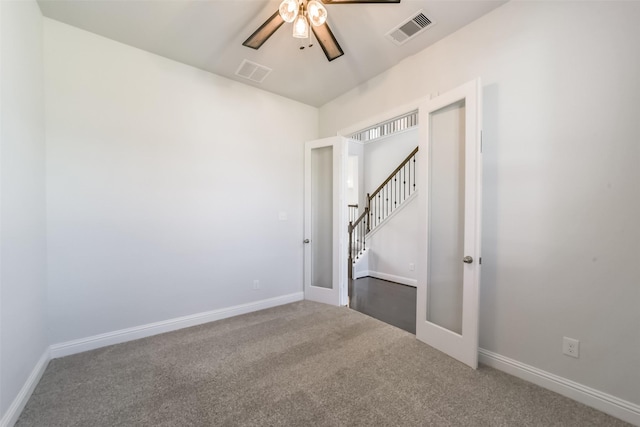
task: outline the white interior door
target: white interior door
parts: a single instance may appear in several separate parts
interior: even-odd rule
[[[334,305],[345,305],[347,297],[347,255],[346,251],[347,231],[347,205],[345,197],[346,183],[347,139],[340,137],[333,137],[320,140],[310,141],[305,144],[305,196],[304,273],[304,293],[306,299]]]
[[[421,235],[419,249],[416,334],[417,338],[476,369],[478,359],[478,321],[480,270],[481,192],[481,85],[478,79],[425,102],[420,109],[421,147],[420,166],[420,219]]]

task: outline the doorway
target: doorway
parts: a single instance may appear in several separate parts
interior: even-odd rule
[[[418,185],[419,218],[415,233],[418,237],[416,295],[416,337],[433,347],[465,363],[475,370],[478,359],[478,314],[481,255],[480,250],[480,225],[482,176],[481,135],[481,83],[477,79],[436,97],[420,102],[417,110],[420,118],[419,139]],[[358,283],[350,283],[352,293],[358,289]]]
[[[421,110],[421,149],[428,155],[421,157],[420,180],[424,187],[420,195],[420,214],[418,284],[416,335],[418,339],[476,369],[478,362],[478,320],[481,259],[480,246],[482,170],[481,141],[481,85],[478,79],[425,102]]]
[[[332,137],[305,143],[305,207],[304,211],[305,219],[303,247],[304,247],[304,294],[306,299],[333,305],[346,305],[347,297],[347,269],[345,245],[347,228],[345,199],[347,148],[346,139],[339,137]]]

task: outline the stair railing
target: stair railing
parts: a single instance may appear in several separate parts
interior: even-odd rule
[[[416,158],[419,147],[416,147],[405,159],[383,182],[372,194],[367,194],[367,208],[364,209],[369,212],[369,219],[367,224],[368,232],[372,230],[388,217],[393,211],[416,191]]]
[[[350,221],[348,227],[349,240],[348,241],[348,275],[349,279],[353,279],[353,264],[359,257],[366,248],[366,235],[368,231],[369,212],[366,206],[363,212],[355,221]]]
[[[358,214],[358,204],[349,204],[348,207],[348,216],[349,222],[355,222],[359,215]]]
[[[416,158],[419,147],[416,147],[372,194],[367,194],[366,205],[361,215],[356,220],[352,219],[357,213],[358,205],[349,205],[348,246],[348,278],[353,280],[353,264],[362,254],[366,247],[366,235],[385,220],[398,207],[416,191]],[[351,214],[355,207],[355,214]]]

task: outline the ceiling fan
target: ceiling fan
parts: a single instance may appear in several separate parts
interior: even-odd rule
[[[261,25],[248,39],[244,41],[243,45],[257,50],[286,22],[293,23],[293,37],[302,39],[310,38],[310,27],[328,60],[331,61],[343,55],[344,53],[326,22],[327,12],[323,5],[318,0],[283,0],[278,10]],[[329,4],[386,3],[400,3],[401,0],[320,0],[325,4]]]

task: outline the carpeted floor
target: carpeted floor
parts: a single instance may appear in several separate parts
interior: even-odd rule
[[[569,399],[485,366],[474,371],[420,342],[411,334],[354,311],[305,301],[67,357],[51,361],[16,426],[285,426],[612,426],[621,426],[625,423]]]

